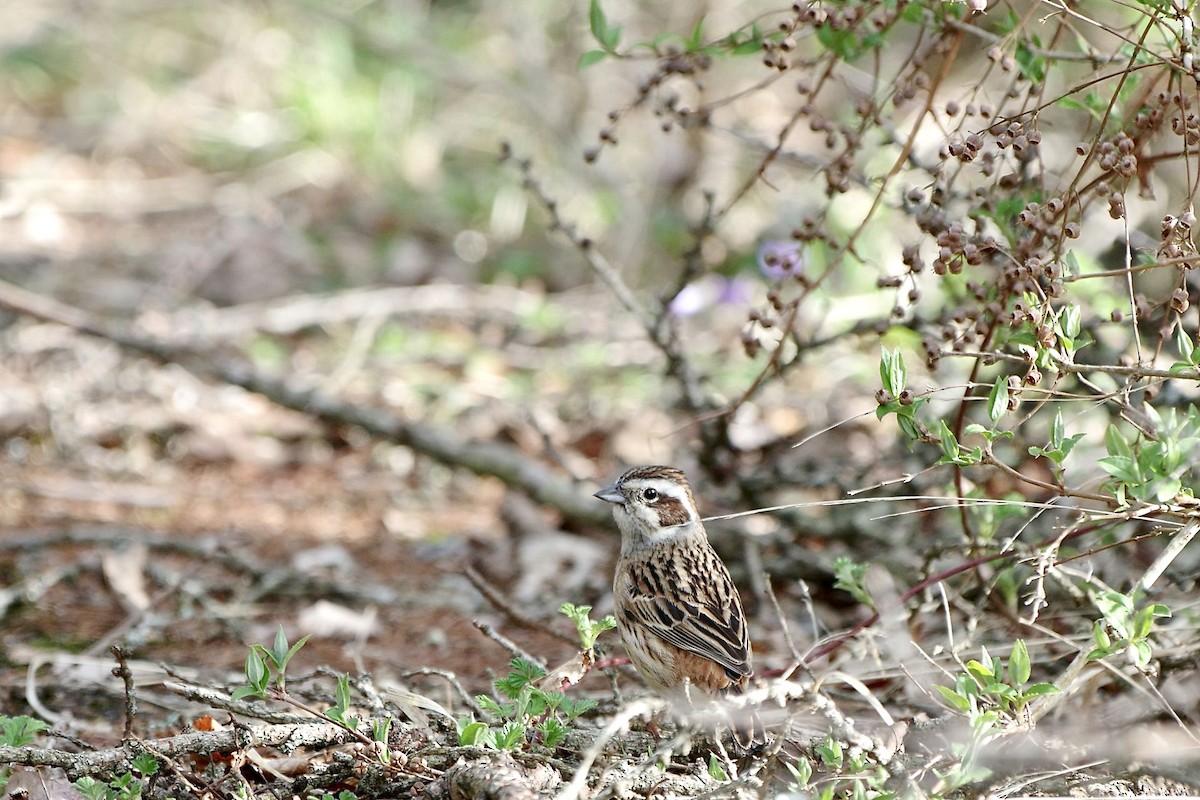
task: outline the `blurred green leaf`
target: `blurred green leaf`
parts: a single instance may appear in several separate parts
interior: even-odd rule
[[[589,8],[589,22],[591,33],[596,40],[607,53],[614,53],[621,37],[621,26],[609,26],[606,15],[599,0],[591,0]]]
[[[609,54],[603,50],[590,50],[583,53],[580,57],[578,64],[579,69],[586,69],[604,60]]]

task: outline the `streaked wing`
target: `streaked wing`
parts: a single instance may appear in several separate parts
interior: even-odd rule
[[[647,629],[669,643],[719,664],[733,681],[750,674],[748,634],[740,599],[727,570],[711,548],[698,549],[692,547],[675,551],[672,557],[650,559],[629,565],[630,587],[627,612]]]

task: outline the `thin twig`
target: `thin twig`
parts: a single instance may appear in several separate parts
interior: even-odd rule
[[[580,234],[574,225],[562,216],[557,201],[551,198],[534,175],[531,160],[514,158],[507,143],[504,147],[504,157],[512,159],[522,174],[525,188],[536,198],[551,217],[552,227],[566,236],[590,268],[609,288],[620,303],[638,318],[649,338],[667,358],[668,371],[680,384],[689,409],[694,412],[702,412],[716,407],[717,403],[703,390],[691,364],[681,349],[668,318],[668,310],[665,306],[654,315],[640,303],[620,274],[602,254],[591,239]]]
[[[513,656],[541,666],[545,668],[545,661],[533,655],[497,631],[488,623],[476,620],[472,624],[484,635],[498,644]]]
[[[403,677],[411,677],[417,675],[427,675],[439,677],[446,681],[463,704],[477,714],[482,714],[482,710],[471,695],[467,692],[455,674],[451,671],[434,668],[421,668],[403,673]]]
[[[1139,589],[1144,593],[1148,593],[1163,573],[1188,545],[1200,530],[1200,522],[1190,522],[1174,534],[1167,546],[1146,571],[1138,582]]]
[[[517,609],[503,593],[476,570],[468,565],[463,572],[470,583],[494,606],[515,624],[527,629],[546,633],[574,647],[578,647],[579,643],[578,639],[562,633]]]
[[[114,644],[110,647],[110,651],[119,664],[111,672],[122,680],[124,688],[125,708],[122,741],[127,743],[133,740],[132,726],[137,713],[137,706],[133,674],[128,665],[128,653],[122,646]]]
[[[803,657],[799,651],[791,634],[787,620],[781,608],[773,589],[770,574],[765,571],[760,574],[764,591],[774,611],[786,644],[795,664],[803,665]]]

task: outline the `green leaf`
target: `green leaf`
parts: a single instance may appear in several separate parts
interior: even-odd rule
[[[762,50],[761,38],[757,38],[744,41],[735,46],[731,51],[733,55],[738,56],[750,55],[760,53]]]
[[[751,25],[750,32],[746,38],[741,40],[737,40],[731,51],[734,56],[741,56],[760,53],[762,49],[763,35],[757,23]]]
[[[1055,416],[1052,423],[1050,444],[1053,449],[1061,449],[1064,433],[1064,425],[1061,413],[1061,410],[1056,410]]]
[[[567,729],[556,717],[549,717],[539,724],[538,729],[542,735],[542,741],[543,745],[549,748],[553,748],[566,738]]]
[[[898,345],[894,350],[890,352],[883,348],[880,366],[880,371],[883,388],[887,390],[893,399],[898,399],[906,387],[907,379],[907,370]]]
[[[245,664],[245,673],[249,684],[257,690],[262,691],[264,690],[269,677],[269,672],[264,659],[257,650],[251,649],[248,654]]]
[[[986,666],[978,660],[971,659],[967,662],[966,667],[967,671],[986,685],[994,682],[995,674],[990,666]]]
[[[477,721],[467,721],[464,725],[460,720],[459,733],[459,746],[476,746],[495,747],[495,739],[490,735],[491,731],[485,723]]]
[[[151,754],[146,752],[140,752],[133,760],[131,766],[144,777],[149,777],[155,775],[159,770],[159,763],[157,758]]]
[[[339,675],[337,685],[335,691],[335,705],[327,710],[326,714],[331,718],[342,723],[346,723],[346,713],[348,712],[350,704],[350,696],[349,677],[345,674]]]
[[[1135,616],[1131,638],[1136,640],[1148,637],[1153,628],[1154,622],[1156,618],[1172,616],[1169,609],[1161,604],[1155,604],[1141,609]]]
[[[514,710],[514,707],[510,705],[503,705],[486,695],[476,695],[475,699],[480,708],[486,712],[499,716],[506,716]]]
[[[1180,492],[1182,488],[1182,482],[1178,479],[1166,479],[1155,484],[1154,498],[1162,503],[1168,502],[1177,496]]]
[[[237,701],[249,696],[260,697],[265,697],[265,692],[253,686],[242,686],[235,689],[230,696],[232,701]]]
[[[1095,594],[1092,601],[1106,618],[1123,617],[1129,616],[1133,610],[1132,600],[1125,594],[1114,591],[1103,591]]]
[[[515,704],[512,716],[514,720],[519,720],[523,721],[534,715],[538,714],[544,709],[545,705],[544,701],[538,700],[535,704],[534,692],[533,687],[526,685],[514,696]]]
[[[1134,609],[1132,599],[1126,595],[1115,591],[1103,591],[1094,594],[1091,599],[1109,626],[1124,639],[1132,639]]]
[[[934,688],[941,694],[943,699],[953,708],[964,713],[970,709],[970,702],[968,698],[960,695],[955,691],[949,687],[935,684]]]
[[[80,778],[74,782],[73,786],[82,794],[90,800],[103,800],[107,797],[108,791],[107,784],[100,782],[93,778],[85,776]]]
[[[1136,665],[1142,668],[1146,667],[1152,659],[1153,655],[1151,645],[1145,640],[1131,642],[1131,646]]]
[[[525,725],[515,722],[509,722],[496,732],[495,730],[495,740],[497,748],[503,750],[510,750],[515,749],[524,742],[526,731]]]
[[[26,746],[34,742],[36,734],[49,729],[49,725],[38,719],[26,715],[12,716],[0,716],[0,744],[16,747]]]
[[[578,63],[578,70],[584,70],[602,61],[609,56],[609,53],[603,50],[590,50],[581,54]]]
[[[710,753],[708,765],[708,774],[715,780],[719,782],[727,782],[729,778],[724,768],[718,759],[715,753]]]
[[[909,440],[912,445],[921,439],[921,433],[914,420],[907,414],[901,413],[897,415],[897,423],[901,430]]]
[[[1081,274],[1082,268],[1079,258],[1073,250],[1065,252],[1061,260],[1063,272],[1066,276],[1073,278]]]
[[[547,710],[551,712],[557,711],[563,703],[567,702],[567,698],[564,693],[557,691],[549,691],[533,689],[535,699],[540,699],[542,708],[536,713],[543,713]]]
[[[1133,460],[1134,454],[1131,448],[1115,425],[1110,424],[1105,433],[1105,443],[1107,452],[1111,455],[1124,457]]]
[[[117,797],[122,797],[128,794],[138,795],[136,793],[131,793],[128,791],[131,787],[134,781],[133,774],[126,772],[116,776],[109,782],[109,787],[117,792]]]
[[[611,614],[598,621],[594,621],[590,619],[591,606],[576,606],[570,603],[564,603],[559,610],[574,622],[584,651],[592,650],[599,635],[606,631],[616,627],[615,619]]]
[[[863,584],[866,568],[866,564],[857,563],[847,556],[837,556],[834,561],[835,581],[835,588],[848,592],[857,601],[868,606],[873,606],[872,601]]]
[[[959,460],[959,444],[953,433],[944,420],[939,420],[939,436],[940,446],[946,459],[953,461]]]
[[[843,762],[843,753],[839,742],[831,736],[827,736],[821,745],[817,746],[815,751],[821,759],[824,765],[835,768],[840,768]]]
[[[567,697],[561,704],[561,711],[567,718],[567,722],[572,721],[577,717],[590,711],[598,706],[598,702],[592,699],[584,698],[573,700]]]
[[[591,32],[596,40],[606,52],[613,53],[619,43],[622,29],[618,26],[610,26],[599,0],[591,0],[589,10],[589,23]]]
[[[998,375],[989,394],[987,412],[990,420],[995,424],[1007,412],[1009,396],[1007,378],[1003,375]]]
[[[1156,618],[1168,618],[1172,616],[1172,613],[1169,607],[1164,604],[1154,604],[1148,607],[1148,611]]]
[[[1028,650],[1023,640],[1017,639],[1008,663],[1010,678],[1017,686],[1021,686],[1028,682],[1031,674],[1031,667]]]
[[[1030,685],[1024,689],[1023,694],[1025,698],[1032,698],[1059,693],[1060,689],[1052,684],[1043,682]]]
[[[1143,481],[1138,469],[1136,461],[1130,457],[1118,456],[1108,456],[1099,459],[1098,464],[1102,470],[1118,480],[1131,485],[1140,485]]]
[[[792,777],[796,787],[802,789],[808,785],[811,779],[813,770],[812,765],[806,758],[801,757],[795,762],[786,761],[783,763]]]
[[[1176,324],[1176,330],[1175,343],[1178,352],[1189,365],[1194,366],[1195,364],[1194,357],[1195,345],[1185,330],[1183,324]]]
[[[1102,622],[1098,620],[1093,624],[1093,640],[1098,649],[1110,650],[1112,646],[1112,642],[1106,628]]]
[[[1063,459],[1070,454],[1070,453],[1079,441],[1087,435],[1084,433],[1078,433],[1065,438],[1062,443],[1061,451]]]
[[[1015,56],[1021,74],[1028,80],[1036,84],[1042,83],[1045,78],[1045,58],[1036,54],[1025,41],[1018,41]],[[1036,46],[1037,37],[1033,38]]]
[[[1073,305],[1066,305],[1061,311],[1059,317],[1059,322],[1060,332],[1068,338],[1073,341],[1077,339],[1082,329],[1082,312],[1079,306]]]
[[[283,667],[286,662],[287,654],[289,649],[288,642],[284,628],[281,623],[277,629],[272,647],[268,652],[272,659],[276,667]]]
[[[985,693],[999,699],[1005,707],[1011,706],[1017,698],[1018,694],[1014,687],[1007,684],[997,682],[989,685],[985,688]]]
[[[509,675],[495,680],[494,685],[501,694],[511,699],[517,699],[522,691],[539,678],[544,676],[546,672],[541,666],[522,658],[514,658],[510,663],[510,670]]]
[[[966,698],[970,698],[978,696],[980,692],[979,687],[979,683],[968,674],[961,674],[956,677],[954,690],[960,696]]]
[[[312,638],[311,634],[304,636],[290,647],[285,654],[281,665],[281,669],[286,669],[286,666],[299,650]]]
[[[696,52],[700,50],[703,40],[703,28],[705,17],[701,16],[697,21],[689,37],[684,43],[688,52]]]

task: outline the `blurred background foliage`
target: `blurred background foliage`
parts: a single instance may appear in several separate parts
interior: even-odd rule
[[[609,109],[628,95],[642,63],[582,71],[575,67],[591,42],[585,4],[427,2],[211,4],[101,2],[85,7],[50,1],[31,9],[8,9],[0,49],[9,221],[21,215],[46,254],[88,254],[137,261],[148,275],[174,273],[175,248],[204,247],[213,233],[196,224],[166,252],[127,240],[95,242],[75,214],[163,217],[151,224],[173,227],[215,211],[229,229],[282,227],[290,263],[262,264],[254,297],[209,285],[208,292],[218,302],[246,301],[286,290],[332,289],[374,282],[539,280],[558,288],[575,285],[584,277],[579,259],[566,256],[528,213],[528,201],[510,170],[497,164],[500,140],[510,140],[558,176],[567,211],[594,234],[625,243],[621,263],[661,263],[685,233],[675,206],[661,201],[676,176],[689,179],[688,150],[649,133],[591,171],[578,168],[582,152]],[[700,9],[649,10],[638,22],[648,31],[689,30]],[[730,4],[719,15],[745,16],[746,9]]]

